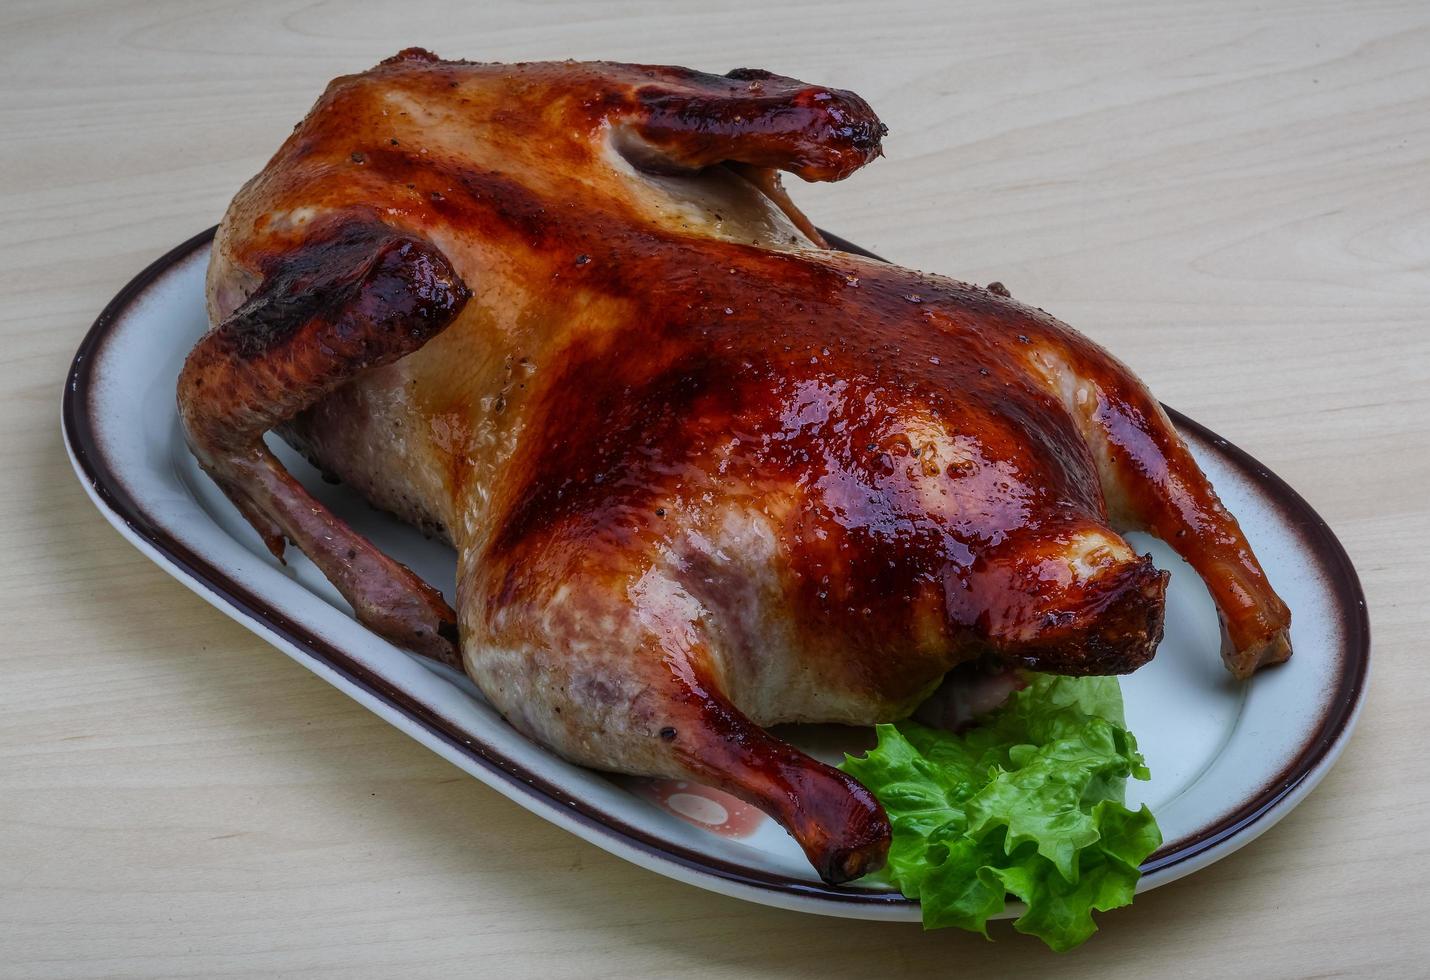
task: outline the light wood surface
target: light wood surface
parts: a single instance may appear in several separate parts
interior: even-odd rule
[[[1425,976],[1430,970],[1430,770],[1427,581],[1430,528],[1430,5],[1407,3],[746,3],[720,12],[712,3],[114,3],[94,6],[10,0],[0,8],[0,575],[0,976],[215,976],[792,977]],[[964,934],[809,917],[714,896],[632,867],[532,816],[391,729],[173,583],[104,524],[73,477],[59,438],[58,402],[69,357],[102,304],[153,257],[214,221],[333,75],[363,68],[409,43],[480,60],[595,58],[682,63],[717,71],[748,64],[860,91],[891,126],[886,158],[842,185],[793,188],[818,222],[898,261],[980,282],[994,279],[1091,334],[1131,364],[1162,398],[1236,441],[1290,480],[1332,524],[1358,565],[1369,597],[1376,643],[1370,707],[1340,765],[1298,810],[1259,841],[1206,871],[1140,898],[1079,952],[1059,958],[1001,926],[992,945]]]

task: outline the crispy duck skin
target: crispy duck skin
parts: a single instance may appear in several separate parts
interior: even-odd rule
[[[889,821],[864,787],[768,734],[764,726],[791,720],[867,724],[906,717],[954,666],[977,659],[1065,674],[1129,672],[1151,659],[1161,635],[1166,577],[1118,533],[1146,529],[1172,545],[1207,582],[1225,627],[1224,661],[1237,678],[1289,657],[1289,612],[1155,400],[1123,364],[1057,320],[994,291],[828,249],[781,188],[778,173],[838,181],[878,156],[885,129],[860,97],[751,69],[718,76],[677,68],[598,63],[470,64],[408,49],[370,71],[336,80],[261,173],[241,190],[221,224],[208,277],[212,330],[195,347],[178,382],[180,411],[195,455],[280,558],[286,538],[314,559],[373,630],[414,651],[461,664],[512,725],[573,761],[610,771],[696,780],[735,793],[783,823],[827,881],[846,881],[882,864]],[[262,445],[272,427],[377,505],[452,542],[459,557],[455,607],[312,500]]]

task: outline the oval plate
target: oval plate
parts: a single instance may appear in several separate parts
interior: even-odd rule
[[[73,465],[100,511],[137,548],[199,595],[383,718],[458,766],[538,815],[638,865],[727,895],[809,912],[884,920],[918,920],[919,907],[895,892],[860,886],[831,887],[819,881],[792,840],[762,814],[698,787],[613,777],[569,764],[509,728],[467,678],[403,652],[359,625],[336,592],[296,549],[283,567],[198,468],[183,442],[175,406],[175,382],[182,360],[207,326],[204,285],[212,228],[170,251],[131,281],[101,314],[77,352],[63,400],[63,432]],[[1256,460],[1188,418],[1168,412],[1260,556],[1268,574],[1294,613],[1292,661],[1240,685],[1221,668],[1215,608],[1197,576],[1159,541],[1133,535],[1173,577],[1167,595],[1165,638],[1153,663],[1123,681],[1128,721],[1146,755],[1153,780],[1129,785],[1129,804],[1147,803],[1158,817],[1167,844],[1146,862],[1139,892],[1172,881],[1241,847],[1281,819],[1324,776],[1346,743],[1364,699],[1370,632],[1359,582],[1342,546],[1306,502]],[[456,557],[451,550],[374,510],[343,488],[326,486],[287,447],[274,446],[293,472],[360,532],[451,595]],[[829,762],[868,744],[870,730],[811,727],[780,732]]]

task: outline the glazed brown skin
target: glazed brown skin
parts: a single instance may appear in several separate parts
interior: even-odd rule
[[[370,626],[404,646],[446,657],[454,614],[465,668],[512,724],[576,762],[623,772],[694,779],[734,792],[782,821],[826,880],[845,881],[883,863],[890,828],[864,787],[764,732],[781,721],[883,722],[907,716],[956,664],[981,659],[1068,674],[1129,672],[1151,658],[1161,634],[1165,578],[1117,532],[1147,529],[1171,543],[1208,583],[1226,628],[1225,662],[1238,678],[1289,656],[1289,614],[1155,401],[1125,367],[1062,323],[991,291],[826,249],[777,184],[777,169],[818,180],[839,180],[878,155],[884,128],[859,97],[752,70],[711,77],[684,69],[589,63],[477,66],[409,50],[364,74],[338,79],[224,218],[209,275],[214,330],[194,350],[180,383],[179,399],[195,454],[277,551],[286,536],[316,560]],[[453,542],[460,557],[455,615],[428,587],[329,516],[263,451],[259,437],[272,426],[377,504]]]

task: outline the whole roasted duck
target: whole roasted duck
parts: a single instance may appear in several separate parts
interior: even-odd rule
[[[1065,325],[991,287],[981,288],[832,250],[783,193],[777,172],[838,181],[879,155],[884,126],[858,96],[751,69],[715,76],[679,68],[600,63],[469,64],[409,49],[365,73],[336,79],[262,172],[239,192],[218,231],[208,278],[212,329],[193,349],[177,386],[181,413],[194,454],[279,557],[289,540],[325,571],[366,625],[400,645],[462,666],[512,725],[575,762],[619,772],[688,779],[722,788],[766,810],[792,833],[826,881],[845,881],[883,863],[890,826],[865,788],[764,731],[775,722],[877,723],[906,717],[956,665],[976,660],[1069,674],[1129,672],[1151,658],[1161,636],[1166,577],[1118,533],[1145,529],[1171,544],[1206,581],[1225,625],[1224,661],[1237,678],[1289,657],[1288,616],[1245,540],[1153,398],[1122,364]],[[273,428],[377,505],[453,543],[460,559],[455,606],[317,504],[262,444]]]

